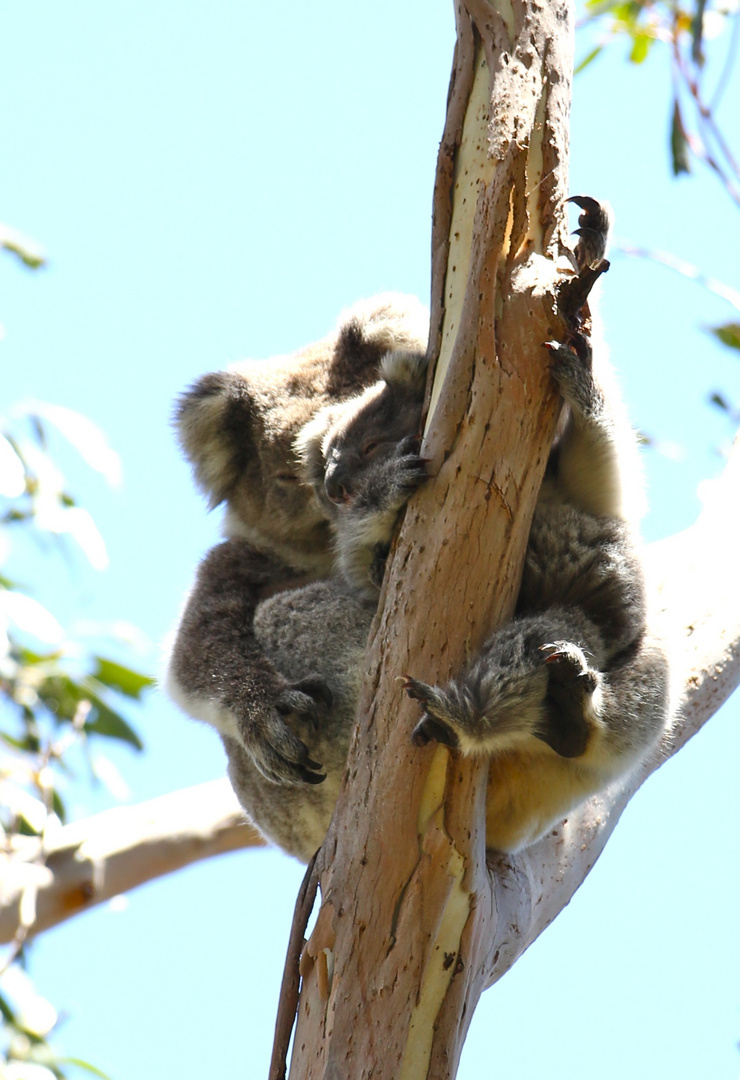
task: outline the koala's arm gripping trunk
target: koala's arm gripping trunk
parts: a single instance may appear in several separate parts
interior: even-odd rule
[[[237,740],[251,756],[256,766],[268,779],[286,783],[314,782],[315,769],[304,744],[295,736],[282,717],[282,703],[289,686],[264,653],[254,629],[255,610],[260,601],[278,589],[299,584],[294,569],[256,550],[245,540],[230,539],[212,548],[200,565],[176,635],[167,673],[168,692],[192,716],[212,724],[223,734]]]

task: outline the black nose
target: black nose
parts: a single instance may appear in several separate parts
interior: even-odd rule
[[[342,479],[339,470],[328,468],[325,477],[325,490],[328,497],[333,503],[340,505],[349,502],[351,498],[350,492],[341,482]]]

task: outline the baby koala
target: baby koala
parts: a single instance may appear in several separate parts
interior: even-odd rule
[[[297,436],[296,447],[303,466],[303,477],[315,489],[335,524],[335,552],[338,571],[351,586],[368,599],[376,599],[382,580],[385,562],[399,510],[427,475],[424,461],[418,454],[421,441],[421,417],[426,382],[427,358],[420,352],[392,351],[381,360],[378,381],[348,402],[324,408]]]

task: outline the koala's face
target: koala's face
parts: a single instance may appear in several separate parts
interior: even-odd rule
[[[324,490],[326,498],[336,506],[351,505],[371,474],[376,473],[390,457],[395,456],[398,445],[409,436],[420,434],[422,400],[417,388],[381,382],[370,388],[346,408],[326,435],[322,448],[325,465]]]
[[[326,510],[313,487],[303,482],[292,446],[292,431],[283,431],[278,435],[266,433],[252,443],[252,457],[228,497],[227,526],[230,535],[239,534],[262,547],[273,547],[286,558],[289,552],[312,564],[316,557],[328,556],[331,528]]]

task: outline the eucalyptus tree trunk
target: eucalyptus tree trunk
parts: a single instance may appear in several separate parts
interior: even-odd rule
[[[367,656],[367,675],[346,784],[314,871],[323,897],[317,923],[302,956],[300,1002],[290,1078],[446,1078],[454,1075],[467,1029],[479,996],[505,962],[498,927],[508,920],[507,883],[487,868],[484,832],[485,764],[462,760],[442,746],[419,750],[410,742],[419,707],[403,697],[397,676],[408,673],[431,683],[447,679],[514,608],[531,517],[554,429],[558,407],[543,342],[562,335],[555,312],[555,289],[565,266],[563,207],[567,189],[568,121],[572,64],[572,14],[568,3],[493,5],[472,0],[457,6],[458,36],[434,193],[432,309],[430,350],[437,363],[423,453],[432,460],[433,478],[409,504],[384,589]]]

